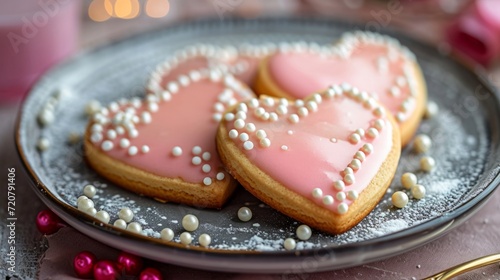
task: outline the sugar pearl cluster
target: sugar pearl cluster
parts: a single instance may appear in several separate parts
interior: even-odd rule
[[[83,191],[84,195],[78,197],[77,202],[77,208],[84,213],[93,217],[94,217],[100,221],[105,224],[109,223],[110,215],[106,211],[102,210],[97,211],[95,207],[94,201],[91,199],[95,197],[97,190],[94,185],[89,184],[84,186]]]
[[[258,128],[258,123],[254,123],[247,120],[247,116],[251,114],[260,122],[274,122],[284,119],[292,125],[298,123],[309,115],[318,111],[321,104],[339,98],[349,98],[362,105],[364,109],[371,111],[374,118],[370,123],[370,127],[366,131],[362,128],[357,129],[345,140],[353,144],[357,144],[361,141],[376,139],[386,125],[385,116],[385,111],[367,92],[362,92],[348,84],[330,86],[326,91],[314,94],[303,100],[290,101],[284,98],[278,99],[262,96],[258,99],[254,98],[238,104],[234,111],[225,113],[224,120],[232,127],[228,133],[228,137],[241,145],[244,150],[251,150],[257,147],[267,149],[273,144],[267,136],[266,130]],[[332,205],[338,200],[337,212],[343,214],[347,212],[349,207],[345,200],[355,201],[359,195],[356,190],[346,189],[355,182],[355,173],[360,170],[365,159],[375,150],[371,143],[365,143],[354,155],[347,167],[340,173],[342,179],[332,182],[331,188],[336,192],[336,196],[324,195],[324,191],[320,187],[313,189],[311,196],[320,201],[326,206]],[[280,150],[288,151],[288,146],[282,145]],[[293,130],[289,130],[289,134],[293,134]]]
[[[154,92],[149,92],[144,100],[138,98],[124,99],[111,103],[106,107],[102,107],[92,115],[93,123],[90,128],[90,141],[99,146],[105,153],[114,149],[124,149],[130,157],[140,154],[148,154],[151,148],[147,145],[138,146],[134,145],[134,140],[140,136],[139,127],[147,125],[153,121],[154,115],[159,109],[160,102],[170,102],[183,87],[187,87],[191,84],[207,79],[215,83],[222,83],[224,88],[217,98],[214,108],[213,120],[217,122],[222,118],[222,113],[227,107],[235,104],[239,98],[247,98],[253,96],[251,92],[231,75],[216,69],[207,69],[192,70],[188,75],[181,75],[175,80],[169,82],[163,87]],[[209,161],[211,156],[209,152],[202,152],[200,147],[193,147],[192,166],[199,166],[203,172],[209,174],[214,167],[203,161]],[[210,185],[215,180],[223,180],[225,176],[223,172],[218,172],[215,178],[205,177],[202,182],[205,185]],[[175,157],[182,155],[182,150],[179,145],[172,148],[171,154]]]

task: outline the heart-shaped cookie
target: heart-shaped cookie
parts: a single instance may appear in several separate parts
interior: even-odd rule
[[[156,87],[154,92],[147,93],[145,100],[134,98],[113,103],[94,114],[87,128],[84,146],[87,162],[100,174],[119,185],[135,192],[161,200],[213,208],[220,208],[236,186],[236,181],[226,174],[215,147],[215,137],[218,124],[226,107],[253,96],[253,93],[230,74],[224,74],[216,69],[206,69],[194,70],[191,64],[187,73],[178,72],[174,75],[175,79],[169,81],[163,86]]]
[[[285,98],[279,99],[267,97],[245,101],[237,105],[224,115],[217,134],[217,147],[222,160],[228,170],[247,190],[266,203],[285,214],[318,229],[335,234],[344,232],[358,223],[373,209],[385,192],[393,177],[399,160],[401,146],[398,126],[393,117],[371,97],[360,93],[345,83],[343,86],[334,86],[323,92],[314,94],[304,100],[289,101]]]
[[[426,86],[420,69],[414,55],[406,48],[400,45],[398,41],[389,37],[368,32],[346,33],[336,45],[320,46],[316,44],[282,44],[278,50],[262,61],[256,81],[255,86],[256,93],[289,98],[304,98],[313,92],[322,90],[333,84],[349,83],[360,91],[364,91],[372,95],[392,113],[400,126],[403,146],[409,141],[417,128],[425,107],[426,97]]]

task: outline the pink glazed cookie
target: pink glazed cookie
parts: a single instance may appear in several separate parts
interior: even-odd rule
[[[217,149],[230,174],[234,176],[247,190],[272,207],[289,216],[322,231],[334,234],[345,232],[361,221],[376,205],[386,191],[394,175],[400,155],[401,145],[398,125],[394,119],[374,98],[361,94],[347,83],[340,86],[333,86],[322,92],[294,101],[263,96],[239,103],[226,112],[219,126],[217,137]]]
[[[424,111],[426,100],[426,85],[422,74],[414,55],[406,48],[400,45],[398,41],[392,38],[378,34],[366,32],[354,32],[343,35],[341,40],[335,45],[322,46],[315,44],[282,44],[276,51],[261,62],[258,75],[254,86],[257,94],[262,94],[293,99],[306,97],[313,92],[322,90],[333,84],[349,83],[362,93],[372,96],[387,108],[389,112],[393,114],[401,130],[402,144],[408,143],[415,132],[419,124]]]
[[[217,127],[225,109],[240,101],[253,97],[253,93],[233,76],[216,69],[208,70],[205,65],[191,64],[182,66],[188,71],[184,73],[173,70],[170,74],[175,73],[171,80],[149,91],[144,100],[137,98],[113,102],[93,115],[87,127],[84,144],[86,159],[89,165],[100,174],[120,186],[141,194],[155,198],[161,201],[169,201],[201,207],[221,208],[238,183],[225,172],[216,150],[215,141]]]

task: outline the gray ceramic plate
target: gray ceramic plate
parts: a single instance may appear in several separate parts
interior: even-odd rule
[[[485,201],[499,183],[500,133],[500,109],[498,96],[486,82],[456,62],[439,54],[433,49],[398,35],[394,35],[417,55],[427,81],[430,99],[440,106],[439,114],[431,120],[423,121],[419,129],[433,138],[432,156],[437,160],[437,169],[429,174],[418,173],[418,157],[408,149],[404,150],[396,178],[406,171],[417,172],[420,182],[427,187],[428,194],[424,200],[411,200],[407,207],[398,211],[391,206],[390,199],[391,192],[402,188],[396,179],[388,193],[371,214],[352,230],[337,236],[315,232],[310,240],[298,243],[297,251],[290,252],[283,250],[283,239],[293,236],[298,223],[263,204],[242,189],[238,190],[221,211],[200,209],[174,204],[164,204],[123,190],[99,176],[86,165],[82,156],[82,143],[68,144],[69,133],[83,133],[85,125],[84,106],[91,98],[107,103],[123,96],[141,96],[146,79],[155,66],[182,46],[195,43],[232,44],[305,40],[326,43],[332,42],[344,31],[352,30],[357,27],[328,20],[302,19],[260,19],[256,20],[235,20],[195,22],[145,34],[83,54],[51,71],[38,82],[27,98],[19,117],[17,136],[18,149],[36,193],[46,204],[71,225],[85,234],[116,248],[124,249],[139,255],[168,263],[220,271],[291,273],[330,270],[357,265],[398,254],[437,238],[465,220]],[[109,211],[113,223],[121,206],[128,206],[136,212],[135,220],[142,224],[147,236],[140,236],[105,225],[75,209],[76,198],[82,194],[82,187],[88,183],[94,183],[99,188],[98,197],[94,199],[97,208]],[[180,222],[186,213],[195,214],[200,219],[201,226],[194,234],[196,239],[201,233],[209,233],[213,240],[210,249],[200,248],[196,242],[188,248],[179,244],[178,237],[182,230]],[[37,114],[61,88],[68,89],[69,94],[61,97],[56,106],[54,123],[42,128],[37,122]],[[176,233],[176,242],[164,243],[157,237],[163,227],[171,227]],[[240,222],[236,216],[237,210],[245,205],[252,209],[255,217],[249,222]],[[49,139],[51,148],[42,154],[35,146],[40,136]]]

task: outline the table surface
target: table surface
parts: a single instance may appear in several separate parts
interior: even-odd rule
[[[92,240],[70,228],[66,228],[51,236],[44,236],[37,231],[35,224],[35,218],[38,212],[46,208],[33,192],[17,155],[14,143],[14,129],[19,103],[0,104],[0,202],[0,240],[1,244],[0,279],[74,279],[70,261],[78,251],[94,248],[102,254],[97,257],[116,256],[118,251]],[[500,252],[500,191],[496,191],[484,207],[468,221],[444,237],[407,253],[381,261],[343,270],[318,273],[304,273],[289,275],[263,275],[233,274],[210,272],[147,261],[148,266],[159,268],[168,279],[188,278],[207,279],[327,279],[346,279],[419,279],[465,261],[486,255]],[[6,217],[7,183],[8,168],[15,168],[16,180],[16,215],[17,219],[15,232],[16,248],[16,273],[6,271],[8,230]],[[99,31],[95,25],[87,23],[83,25],[81,45],[84,49],[129,35],[131,31],[126,26],[110,23],[105,31]],[[456,279],[500,279],[500,263],[471,272]],[[500,82],[500,67],[494,67],[489,73],[493,82]],[[436,38],[426,36],[426,40],[434,42]],[[134,24],[136,33],[142,29]]]

